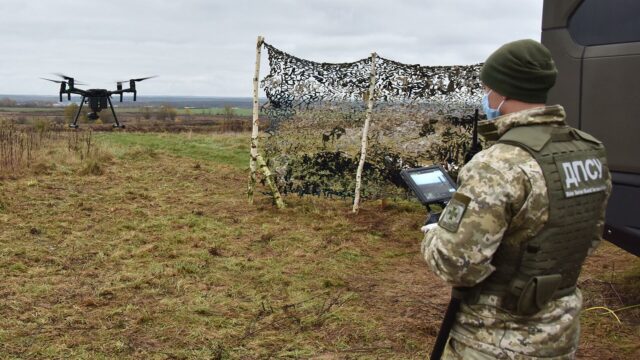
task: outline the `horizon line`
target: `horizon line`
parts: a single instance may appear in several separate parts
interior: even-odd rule
[[[235,96],[203,95],[147,95],[139,94],[137,98],[146,97],[179,97],[202,98],[247,98],[252,99],[252,96]],[[29,96],[50,97],[57,98],[58,94],[53,95],[51,94],[6,94],[0,93],[0,97],[19,96]],[[80,95],[72,94],[72,96],[76,96],[80,97]],[[258,97],[261,98],[267,98],[265,97]]]

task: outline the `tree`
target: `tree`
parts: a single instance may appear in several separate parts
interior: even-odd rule
[[[149,120],[151,117],[151,111],[150,107],[146,106],[145,106],[141,109],[140,113],[141,111],[142,116],[145,120]]]
[[[79,106],[75,103],[71,103],[65,107],[64,110],[64,118],[67,123],[71,123],[74,119],[75,115],[78,110]]]
[[[69,105],[64,108],[64,118],[65,122],[69,123],[73,122],[74,119],[79,107],[80,106],[75,103],[70,103]],[[82,123],[87,123],[88,121],[87,115],[85,111],[82,111],[79,116],[79,122]]]
[[[176,108],[171,106],[167,106],[168,116],[171,120],[175,120],[177,116],[177,110]]]
[[[111,123],[115,121],[112,112],[109,110],[111,109],[105,109],[99,113],[99,119],[95,122],[98,123],[98,120],[101,120],[101,123]]]
[[[224,131],[239,131],[238,124],[241,128],[242,125],[241,122],[233,119],[235,115],[235,109],[231,105],[225,104],[223,110],[223,115],[224,117],[222,129]]]
[[[187,108],[185,108],[184,118],[188,119],[186,120],[191,120],[192,116],[192,112],[191,109]],[[180,118],[176,118],[175,122],[177,123],[181,123],[182,122]]]
[[[14,107],[17,105],[16,101],[7,97],[0,99],[0,107]]]
[[[224,105],[223,113],[225,117],[225,119],[230,120],[235,116],[235,112],[234,108],[227,104]]]
[[[169,105],[162,105],[158,110],[156,114],[156,118],[159,120],[175,120],[175,119],[177,115],[177,110],[173,107]]]

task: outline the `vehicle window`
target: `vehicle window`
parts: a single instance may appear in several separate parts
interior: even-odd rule
[[[586,46],[620,43],[635,42],[640,42],[640,1],[636,0],[584,0],[571,17],[569,21],[569,31],[572,37],[578,44]]]

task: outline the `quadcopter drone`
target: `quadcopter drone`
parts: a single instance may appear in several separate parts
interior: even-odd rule
[[[65,80],[55,80],[44,78],[41,79],[61,84],[59,94],[61,103],[63,94],[66,94],[69,101],[71,100],[71,94],[77,94],[83,96],[73,122],[69,126],[72,128],[78,128],[77,122],[84,104],[87,103],[91,110],[88,114],[88,119],[95,120],[99,118],[98,113],[109,106],[113,115],[115,121],[114,128],[124,128],[125,126],[119,122],[111,101],[111,95],[120,94],[120,102],[123,102],[123,93],[133,93],[133,101],[136,101],[137,96],[136,83],[156,76],[153,76],[128,80],[129,87],[123,90],[123,85],[126,81],[117,82],[117,90],[95,89],[91,89],[85,90],[75,87],[75,85],[85,85],[74,81],[74,78],[61,74],[56,74]]]

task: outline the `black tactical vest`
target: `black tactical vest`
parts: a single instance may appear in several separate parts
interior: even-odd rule
[[[574,293],[580,271],[592,242],[601,236],[597,224],[602,221],[601,212],[606,201],[609,176],[604,145],[590,135],[567,126],[533,125],[514,127],[505,133],[497,142],[517,146],[529,152],[541,167],[546,182],[549,206],[549,219],[540,232],[520,243],[509,242],[509,236],[518,229],[508,229],[491,263],[497,268],[487,279],[472,289],[471,294],[495,294],[502,297],[504,307],[520,315],[530,315],[539,311],[547,302]]]

